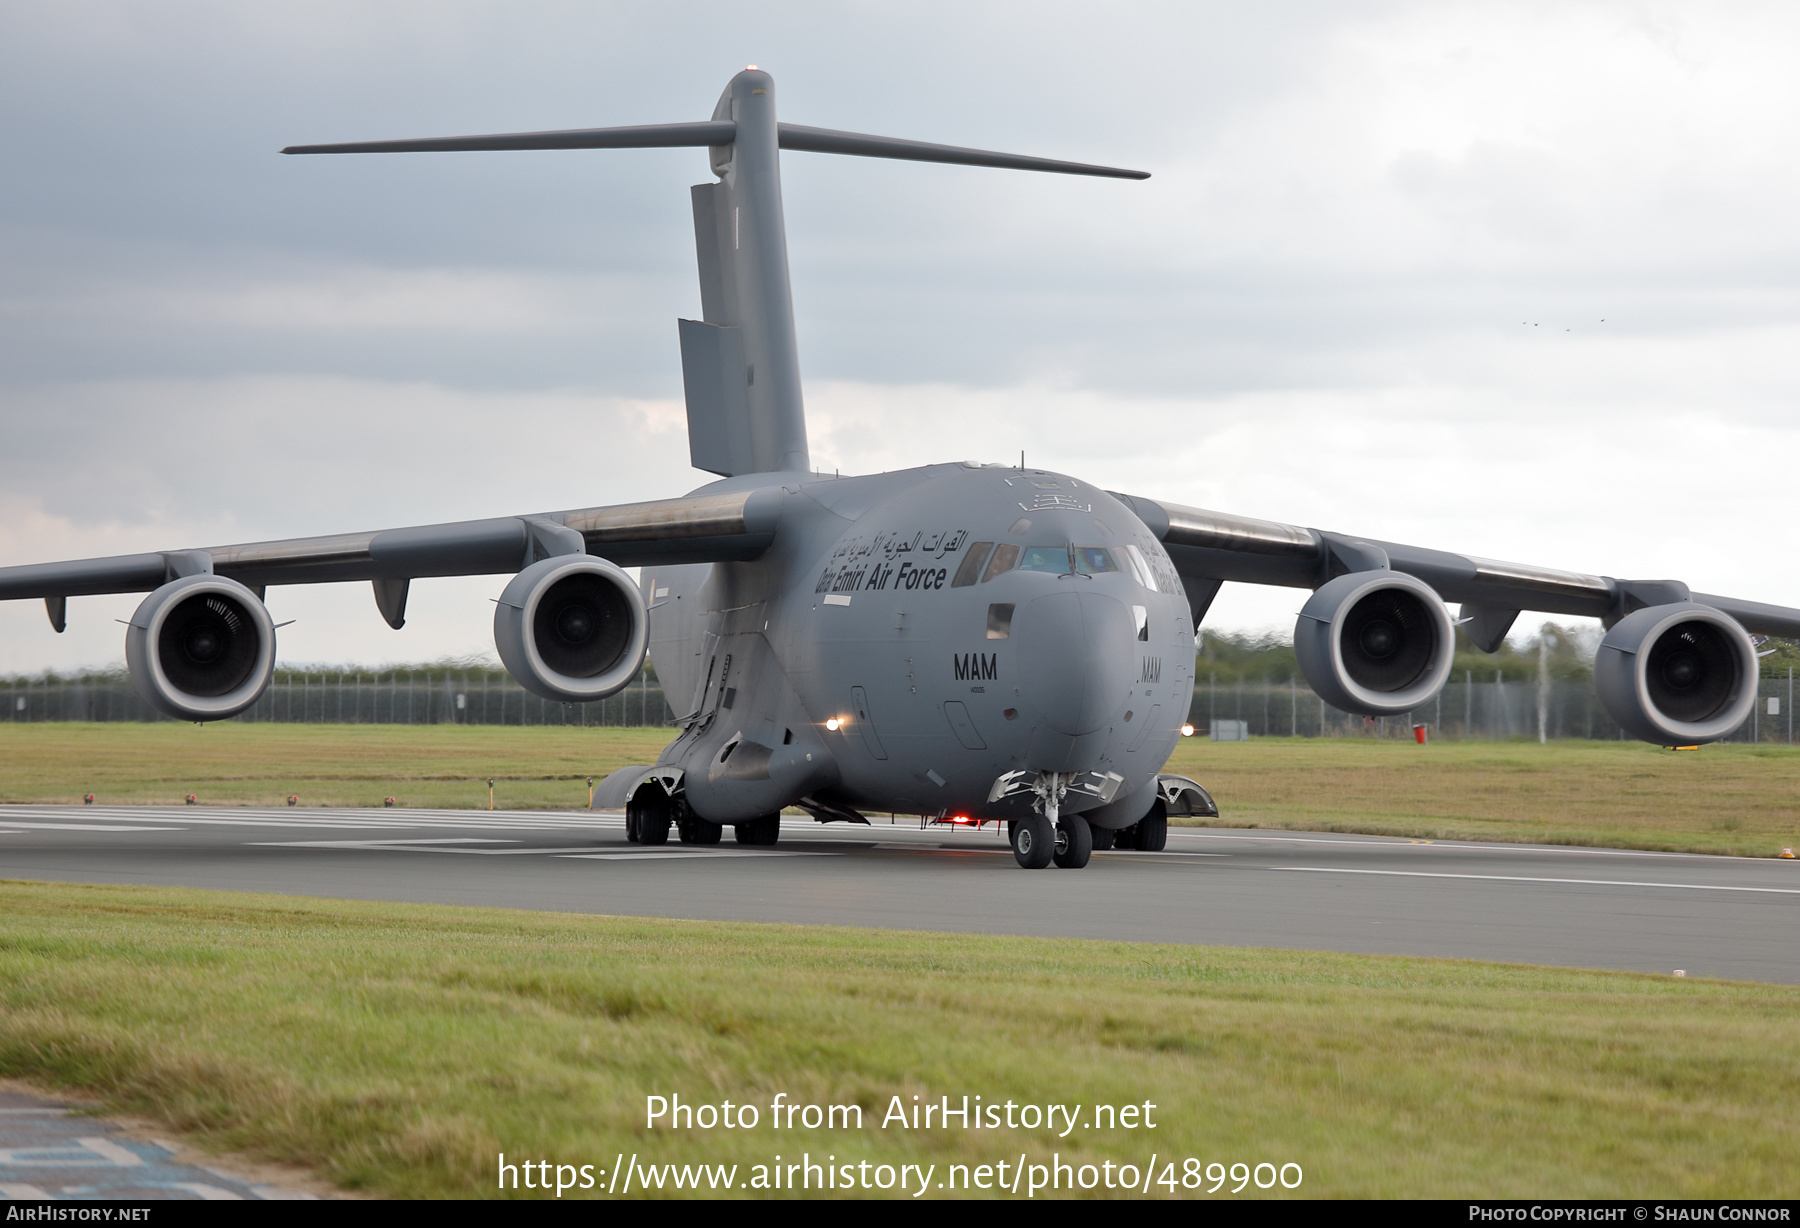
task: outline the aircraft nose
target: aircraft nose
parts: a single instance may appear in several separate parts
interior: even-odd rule
[[[1074,590],[1039,597],[1023,605],[1013,620],[1013,634],[1017,637],[1021,695],[1028,712],[1058,733],[1075,737],[1095,732],[1113,716],[1131,686],[1136,623],[1125,605],[1115,599],[1090,592]]]

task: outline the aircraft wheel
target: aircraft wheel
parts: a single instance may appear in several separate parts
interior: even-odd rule
[[[735,839],[739,844],[759,846],[772,846],[778,842],[781,817],[778,813],[735,825]]]
[[[694,816],[690,816],[677,822],[680,843],[695,845],[715,845],[721,842],[722,826]]]
[[[631,843],[639,843],[641,838],[639,827],[639,815],[636,805],[628,803],[626,810],[626,822],[625,827],[627,840]]]
[[[1135,849],[1138,830],[1137,824],[1133,824],[1115,831],[1113,847],[1118,850],[1128,850]]]
[[[1107,851],[1113,849],[1118,833],[1116,829],[1109,829],[1090,826],[1093,851]]]
[[[1092,830],[1087,821],[1078,815],[1072,815],[1060,820],[1056,827],[1054,862],[1059,868],[1078,869],[1088,864],[1093,846]]]
[[[1167,831],[1167,819],[1159,803],[1157,807],[1137,824],[1135,845],[1140,851],[1151,852],[1162,851],[1166,845]]]
[[[1047,818],[1035,814],[1014,823],[1012,830],[1012,845],[1017,863],[1025,869],[1041,869],[1050,865],[1056,851],[1056,838],[1054,828]]]
[[[638,842],[647,845],[661,845],[667,843],[671,825],[671,821],[666,808],[658,808],[653,811],[640,815],[638,823]]]

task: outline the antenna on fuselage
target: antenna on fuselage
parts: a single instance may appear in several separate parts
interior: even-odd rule
[[[680,320],[691,459],[695,467],[726,476],[761,472],[810,471],[785,236],[779,165],[780,149],[1128,179],[1147,179],[1147,172],[789,124],[777,121],[772,76],[753,67],[732,77],[708,122],[296,146],[284,147],[283,154],[498,151],[565,149],[707,147],[716,181],[691,188],[702,300],[702,321]]]

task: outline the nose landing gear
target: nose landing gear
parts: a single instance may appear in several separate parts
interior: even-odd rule
[[[1010,833],[1015,859],[1023,869],[1041,869],[1050,865],[1056,852],[1055,828],[1049,818],[1039,814],[1033,814],[1012,824]]]
[[[1033,808],[1038,812],[1009,824],[1009,832],[1016,861],[1024,869],[1042,869],[1053,863],[1061,868],[1080,869],[1089,863],[1093,847],[1093,835],[1088,823],[1078,815],[1060,816],[1060,804],[1073,775],[1045,772],[1031,787],[1037,798]]]
[[[1058,868],[1078,869],[1087,865],[1092,851],[1092,831],[1086,820],[1077,815],[1065,818],[1059,821],[1056,828],[1056,851],[1053,859]]]

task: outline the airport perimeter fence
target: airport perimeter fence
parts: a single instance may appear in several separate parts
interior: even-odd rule
[[[258,723],[545,725],[581,726],[664,725],[674,718],[652,673],[644,671],[623,691],[602,701],[574,704],[544,700],[523,690],[506,672],[476,667],[377,671],[278,671],[259,702],[233,720]],[[123,672],[64,677],[12,678],[0,682],[6,705],[5,719],[16,721],[152,721],[169,720],[146,703]]]
[[[647,669],[623,691],[601,702],[560,704],[527,693],[503,671],[476,667],[375,671],[280,671],[258,704],[234,720],[281,723],[620,726],[666,725],[676,717],[653,673]],[[1430,737],[1456,740],[1537,738],[1540,689],[1536,679],[1485,678],[1466,672],[1429,705],[1407,715],[1371,722],[1327,705],[1299,680],[1231,681],[1205,677],[1197,681],[1188,715],[1200,737],[1210,734],[1214,721],[1242,722],[1241,731],[1249,737],[1413,737],[1413,725],[1426,724]],[[7,721],[167,721],[144,702],[122,671],[69,677],[18,677],[0,680]],[[1552,680],[1543,693],[1546,738],[1620,740],[1624,734],[1601,707],[1590,682]],[[1727,740],[1793,744],[1795,677],[1784,671],[1762,676],[1754,715]]]
[[[1382,737],[1411,740],[1414,726],[1426,725],[1429,737],[1454,740],[1538,738],[1540,697],[1546,739],[1624,740],[1626,736],[1605,712],[1590,681],[1552,680],[1543,688],[1535,678],[1507,680],[1506,674],[1486,678],[1467,670],[1462,678],[1451,681],[1433,702],[1407,714],[1373,721],[1332,708],[1298,680],[1222,682],[1202,677],[1196,684],[1190,718],[1200,736],[1210,733],[1214,721],[1242,722],[1241,731],[1252,737]],[[1725,741],[1793,744],[1795,676],[1786,669],[1761,676],[1752,716]]]

